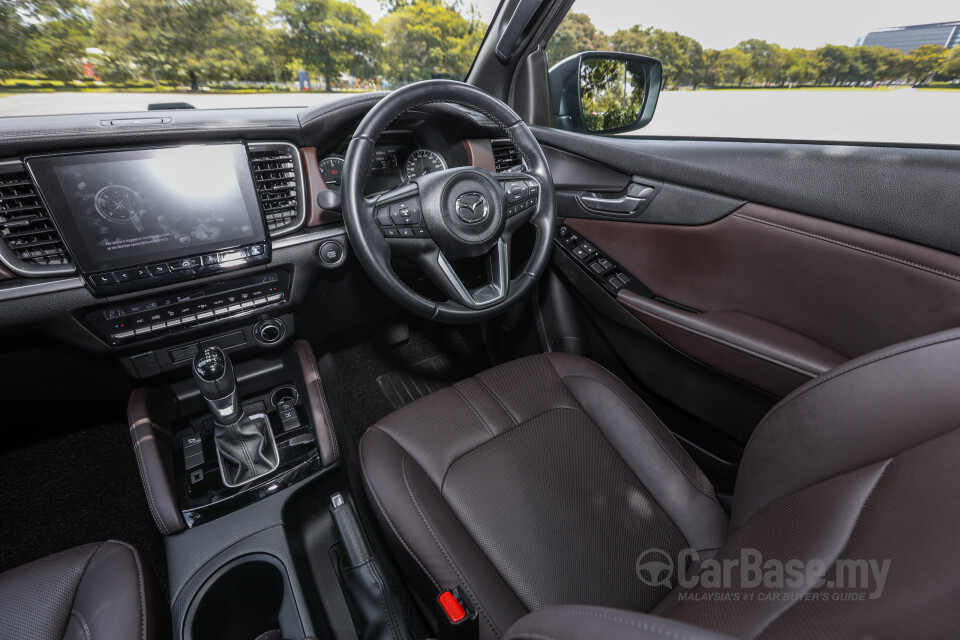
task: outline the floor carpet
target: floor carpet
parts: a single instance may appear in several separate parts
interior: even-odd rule
[[[160,582],[163,592],[167,593],[166,566],[162,538],[152,520],[141,483],[127,427],[121,423],[78,431],[4,452],[0,458],[0,572],[44,556],[86,543],[115,539],[131,543],[145,554]]]

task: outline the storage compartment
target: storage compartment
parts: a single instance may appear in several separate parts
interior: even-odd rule
[[[266,554],[251,554],[232,561],[213,574],[201,587],[190,606],[184,621],[183,636],[184,640],[253,640],[273,631],[271,638],[288,640],[304,638],[304,634],[285,567],[276,557]]]

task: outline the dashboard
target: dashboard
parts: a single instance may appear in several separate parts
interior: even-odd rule
[[[309,312],[317,331],[337,331],[368,320],[361,311],[378,295],[349,258],[349,244],[338,212],[322,208],[321,192],[341,189],[343,158],[354,130],[371,103],[359,96],[320,109],[190,110],[119,114],[0,118],[0,334],[32,335],[117,359],[131,376],[145,378],[178,368],[203,344],[253,352],[296,334],[294,323],[312,299],[328,301]],[[432,105],[399,118],[378,140],[363,188],[368,196],[390,190],[426,173],[473,165],[492,171],[516,163],[498,128],[471,112],[452,105]]]

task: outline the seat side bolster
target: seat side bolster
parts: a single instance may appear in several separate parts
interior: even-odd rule
[[[505,636],[506,640],[594,640],[601,638],[608,640],[662,640],[666,638],[682,638],[686,640],[733,640],[728,636],[719,634],[691,625],[655,616],[611,608],[580,606],[557,606],[543,608],[526,616],[513,625]]]
[[[738,529],[755,513],[779,499],[820,482],[895,456],[904,451],[957,429],[956,417],[960,412],[960,396],[956,389],[956,381],[960,375],[960,330],[953,329],[892,346],[857,358],[822,375],[793,392],[774,407],[759,424],[746,447],[737,478],[730,531]]]
[[[382,529],[388,536],[405,574],[410,577],[419,576],[413,583],[422,601],[429,607],[440,590],[462,585],[472,594],[483,594],[483,599],[475,603],[483,612],[488,620],[481,620],[481,638],[495,638],[527,611],[450,508],[435,484],[413,458],[387,433],[378,427],[372,427],[363,437],[360,447],[360,456],[367,494],[373,506]]]
[[[564,354],[550,354],[550,360],[569,391],[642,483],[681,531],[691,547],[697,550],[720,549],[726,536],[728,516],[717,500],[711,483],[652,411],[622,382],[601,366],[588,360]]]
[[[166,605],[162,603],[149,565],[134,547],[124,542],[108,541],[103,544],[90,559],[79,585],[71,610],[71,617],[65,640],[75,638],[93,638],[99,640],[151,640],[169,637],[169,623]]]

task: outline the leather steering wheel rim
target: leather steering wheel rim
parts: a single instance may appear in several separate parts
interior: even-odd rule
[[[509,106],[473,86],[452,80],[429,80],[405,86],[385,96],[363,118],[349,144],[344,161],[342,195],[343,218],[351,245],[366,272],[391,300],[412,313],[436,321],[459,324],[479,321],[498,315],[527,294],[547,267],[552,249],[551,239],[556,222],[556,204],[552,179],[544,153],[529,128]],[[454,103],[482,113],[495,122],[519,149],[526,169],[521,173],[493,174],[476,167],[450,169],[420,177],[376,197],[365,197],[363,190],[376,142],[383,131],[402,113],[430,103]],[[389,261],[394,253],[413,259],[451,300],[435,302],[410,289],[394,272]],[[453,270],[447,257],[486,256],[491,283],[468,291]],[[386,237],[384,224],[393,227],[388,211],[390,204],[420,203],[418,237]],[[513,234],[527,223],[535,226],[535,244],[529,260],[515,277],[510,279],[509,248]],[[511,199],[522,186],[540,191],[533,206],[517,213]],[[504,184],[513,189],[510,199],[504,190]],[[471,215],[470,204],[482,214]],[[410,233],[397,223],[397,232]],[[529,205],[531,197],[519,203]]]

